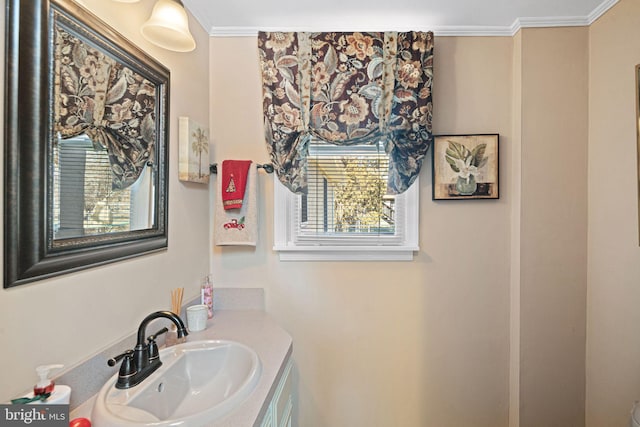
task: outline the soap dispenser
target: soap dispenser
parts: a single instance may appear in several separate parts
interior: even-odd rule
[[[33,390],[34,396],[38,396],[49,393],[50,394],[54,391],[55,385],[53,381],[49,378],[49,374],[52,369],[61,369],[64,365],[55,364],[50,365],[44,365],[36,367],[36,372],[39,379]]]
[[[56,386],[54,382],[48,377],[52,369],[62,369],[64,365],[56,364],[44,365],[36,367],[36,372],[39,378],[39,380],[34,387],[33,392],[34,397],[49,394],[49,397],[43,400],[32,402],[36,404],[69,404],[70,400],[71,387],[64,385],[60,385]]]

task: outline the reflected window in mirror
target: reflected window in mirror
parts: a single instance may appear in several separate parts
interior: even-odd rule
[[[53,150],[53,234],[54,240],[100,234],[144,229],[153,227],[153,184],[151,167],[144,168],[137,181],[129,187],[121,189],[113,185],[113,178],[107,150],[100,146],[96,146],[85,133],[68,139],[58,138]]]

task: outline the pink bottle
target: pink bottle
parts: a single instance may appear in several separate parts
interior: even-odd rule
[[[207,306],[208,310],[208,317],[210,320],[213,316],[213,285],[209,275],[204,278],[203,283],[201,287],[201,303]]]

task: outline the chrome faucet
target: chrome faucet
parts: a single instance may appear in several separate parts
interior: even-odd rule
[[[122,362],[116,384],[117,389],[127,389],[135,386],[139,384],[161,366],[162,363],[159,358],[158,348],[155,339],[160,335],[169,331],[166,327],[153,334],[146,338],[146,329],[148,324],[152,321],[159,318],[166,318],[172,321],[176,326],[178,339],[189,335],[181,318],[177,315],[169,311],[157,311],[145,317],[138,328],[137,343],[133,350],[128,350],[121,354],[113,358],[108,360],[108,366],[114,366],[120,359]]]

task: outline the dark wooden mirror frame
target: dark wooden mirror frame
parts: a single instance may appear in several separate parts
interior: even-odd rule
[[[636,124],[637,164],[638,192],[638,222],[639,240],[640,238],[640,63],[635,68],[635,81],[636,115]]]
[[[6,12],[4,193],[4,287],[7,288],[165,249],[168,243],[168,164],[169,70],[134,45],[94,15],[70,0],[7,0]],[[52,178],[51,156],[53,132],[53,28],[55,16],[63,17],[66,25],[73,25],[74,30],[156,85],[156,136],[155,163],[153,167],[155,215],[153,228],[71,239],[63,245],[53,245],[52,208]]]

